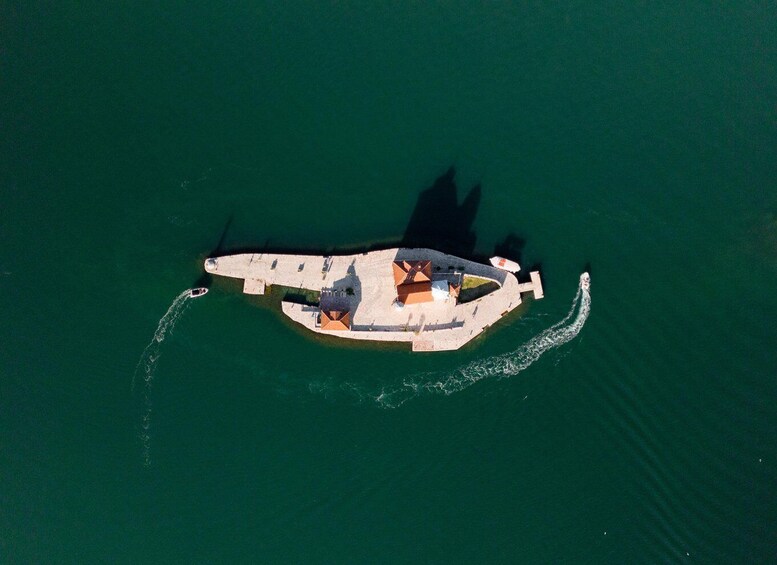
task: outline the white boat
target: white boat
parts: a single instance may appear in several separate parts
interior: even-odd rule
[[[581,287],[586,290],[590,290],[590,277],[589,273],[585,272],[581,275],[580,279],[581,283]]]
[[[205,295],[208,291],[208,289],[204,287],[200,287],[196,288],[190,289],[189,294],[191,298],[196,298]]]
[[[511,272],[516,272],[520,271],[520,265],[516,262],[499,256],[495,256],[490,258],[490,262],[494,267]]]

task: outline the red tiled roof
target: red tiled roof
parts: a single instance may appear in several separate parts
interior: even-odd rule
[[[421,260],[419,261],[394,261],[392,264],[395,286],[405,284],[431,281],[432,275],[432,264],[430,260]]]
[[[320,326],[322,330],[337,331],[349,330],[351,324],[350,317],[350,313],[347,311],[323,310],[321,312],[321,322]]]
[[[405,304],[413,304],[433,301],[433,298],[431,290],[431,282],[427,281],[425,282],[405,283],[397,286],[397,292],[398,300]]]

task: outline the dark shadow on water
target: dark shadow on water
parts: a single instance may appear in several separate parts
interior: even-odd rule
[[[455,181],[455,169],[451,166],[444,174],[437,178],[431,186],[420,193],[402,239],[397,246],[408,248],[431,248],[467,259],[473,255],[477,238],[472,228],[480,203],[482,193],[481,184],[475,184],[459,206],[458,199],[458,191]]]
[[[215,248],[205,255],[208,257],[212,257],[225,254],[224,248],[226,237],[234,219],[234,213],[232,213],[227,220],[220,237]],[[212,275],[203,270],[202,274],[196,279],[192,286],[192,288],[204,287],[209,288],[212,281]]]
[[[320,291],[309,291],[305,289],[301,289],[286,287],[279,285],[273,285],[270,292],[278,294],[281,296],[281,300],[285,302],[289,302],[306,306],[315,306],[317,307],[320,301]]]
[[[248,246],[230,245],[225,242],[235,215],[229,217],[216,247],[206,256],[214,256],[244,253],[269,253],[314,255],[319,256],[356,254],[398,247],[419,247],[430,248],[466,259],[487,264],[489,256],[475,253],[477,235],[473,228],[482,197],[482,188],[479,183],[472,187],[460,203],[455,178],[455,169],[452,165],[428,187],[419,193],[415,206],[400,240],[384,242],[374,245],[344,246],[295,247],[280,245],[274,245],[268,240],[263,244]],[[496,245],[493,254],[520,262],[526,240],[510,231],[501,242]],[[208,286],[211,279],[209,274],[203,274],[194,286]],[[528,269],[522,268],[521,272],[528,273]]]

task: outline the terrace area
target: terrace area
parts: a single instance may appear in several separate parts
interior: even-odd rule
[[[208,259],[204,267],[212,274],[244,279],[244,293],[263,294],[267,286],[277,285],[304,290],[320,291],[319,306],[282,302],[282,310],[289,317],[312,331],[354,339],[411,343],[414,351],[433,351],[457,349],[481,333],[505,314],[521,304],[521,292],[534,291],[535,297],[541,297],[542,291],[539,274],[532,274],[532,282],[520,285],[512,273],[429,249],[394,248],[354,255],[328,256],[269,254],[240,254]],[[435,299],[414,303],[402,294],[402,283],[398,283],[396,262],[407,262],[410,266],[429,261],[420,274],[411,268],[409,284],[432,284],[443,281],[447,284],[437,284],[438,289],[460,287],[464,278],[470,276],[492,282],[494,291],[464,304],[460,303],[454,293],[444,299],[438,292]],[[321,324],[321,311],[349,312],[349,329],[338,327],[334,333]]]

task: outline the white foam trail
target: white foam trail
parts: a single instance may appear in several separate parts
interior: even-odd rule
[[[177,296],[165,314],[160,320],[151,342],[145,348],[134,373],[132,383],[132,390],[134,391],[138,375],[142,375],[144,383],[143,392],[143,409],[140,436],[143,452],[143,459],[146,466],[151,464],[150,452],[151,444],[150,432],[152,411],[151,391],[162,342],[173,330],[177,321],[186,309],[190,298],[190,291],[188,289]]]
[[[591,306],[590,285],[588,275],[583,273],[580,278],[580,284],[569,311],[563,319],[511,352],[480,360],[476,360],[437,379],[428,374],[405,380],[402,385],[386,388],[372,398],[382,407],[391,408],[399,407],[411,398],[425,393],[449,395],[462,390],[487,377],[509,377],[526,369],[548,350],[556,348],[568,342],[578,335],[589,315]]]

